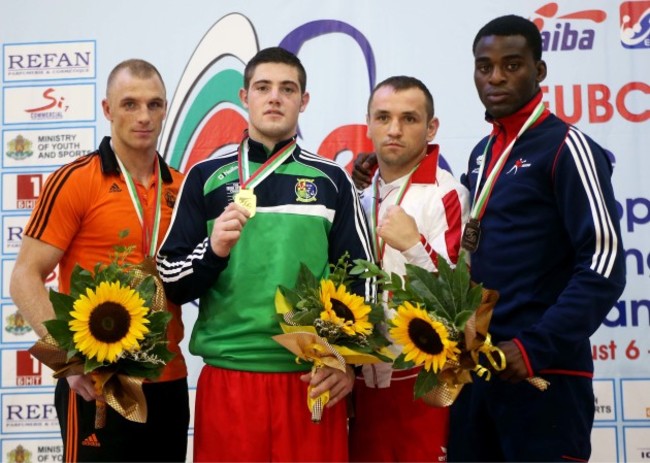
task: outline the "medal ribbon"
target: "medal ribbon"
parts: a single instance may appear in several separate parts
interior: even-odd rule
[[[238,167],[240,182],[240,189],[248,188],[252,190],[266,178],[274,172],[287,158],[293,154],[297,144],[295,138],[282,150],[277,152],[272,156],[251,175],[248,157],[248,143],[249,137],[245,136],[240,145],[238,156]]]
[[[486,145],[482,155],[483,161],[479,169],[476,188],[474,194],[474,203],[470,214],[470,218],[480,220],[485,210],[489,198],[499,175],[504,166],[506,161],[516,142],[527,129],[534,124],[541,115],[545,108],[543,102],[540,102],[535,108],[529,117],[522,126],[516,137],[511,142],[502,153],[487,179],[479,194],[479,186],[487,160],[487,152],[494,136],[491,136]]]
[[[160,223],[162,190],[161,186],[162,182],[161,174],[158,159],[156,155],[154,167],[157,179],[155,187],[156,203],[154,217],[146,215],[141,202],[134,182],[130,174],[125,168],[118,156],[116,156],[118,163],[127,183],[127,188],[142,228],[142,235],[143,249],[147,254],[148,257],[154,257],[157,250],[157,240]]]
[[[371,227],[373,234],[373,246],[377,262],[381,262],[385,249],[385,244],[384,240],[380,238],[377,232],[377,228],[379,217],[379,207],[380,199],[378,182],[379,176],[379,170],[373,179],[372,183],[374,194],[374,199],[371,210]],[[399,190],[394,204],[400,206],[406,192],[410,187],[413,174],[419,165],[419,162],[408,174],[406,181],[402,185]]]

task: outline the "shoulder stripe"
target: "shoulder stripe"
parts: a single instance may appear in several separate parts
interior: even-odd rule
[[[39,240],[46,227],[56,199],[61,189],[70,176],[73,172],[88,165],[99,153],[95,152],[76,160],[71,163],[60,168],[49,177],[39,199],[37,207],[33,212],[28,228],[25,230],[25,234]]]
[[[594,271],[606,277],[610,275],[614,265],[618,247],[618,238],[613,225],[611,217],[607,209],[597,174],[592,151],[584,135],[578,130],[572,127],[569,131],[566,141],[574,161],[589,203],[595,234],[595,247],[590,268]]]
[[[341,166],[330,160],[326,159],[314,154],[303,151],[301,151],[297,158],[294,156],[295,162],[303,164],[308,165],[312,168],[317,170],[321,172],[333,186],[338,194],[339,192],[338,186],[332,178],[333,177],[322,170],[322,169],[312,163],[319,163],[333,167],[336,167],[344,171]]]
[[[365,213],[362,207],[358,192],[357,191],[351,180],[349,180],[350,188],[353,199],[354,214],[355,228],[362,244],[364,252],[366,256],[366,260],[373,261],[374,252],[372,248],[371,240],[366,218]],[[367,300],[376,300],[377,294],[375,285],[373,285],[371,279],[366,279],[364,285],[364,292]]]
[[[335,166],[341,167],[337,162],[333,160],[311,152],[303,150],[302,149],[298,157],[304,157],[305,159],[309,159],[318,162]]]

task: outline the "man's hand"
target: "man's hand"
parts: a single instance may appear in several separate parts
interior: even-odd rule
[[[420,240],[420,234],[415,221],[413,217],[407,214],[402,207],[395,205],[389,205],[385,214],[377,226],[377,234],[385,241],[387,245],[401,252],[402,252],[416,245]]]
[[[310,383],[313,388],[311,391],[311,397],[316,398],[321,394],[329,390],[330,398],[326,407],[332,407],[352,391],[355,380],[354,369],[347,364],[345,373],[337,369],[325,366],[321,368],[314,374],[310,372],[299,377],[302,381]]]
[[[241,236],[243,228],[249,218],[250,213],[243,207],[234,203],[230,203],[225,209],[223,213],[216,219],[214,225],[210,238],[210,244],[213,251],[218,257],[225,257],[229,255],[232,248],[237,242]]]
[[[529,377],[527,368],[520,350],[516,343],[512,341],[503,341],[496,346],[504,353],[506,360],[506,368],[498,374],[499,378],[510,383],[517,383]]]
[[[84,400],[89,401],[100,399],[103,397],[96,393],[93,381],[90,375],[74,375],[66,377],[68,382],[69,386],[73,391],[81,396]]]
[[[361,190],[367,188],[371,183],[373,174],[377,165],[377,157],[375,153],[359,153],[354,162],[354,167],[352,173],[352,178],[356,187]]]

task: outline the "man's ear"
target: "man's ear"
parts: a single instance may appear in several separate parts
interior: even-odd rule
[[[439,127],[439,120],[438,118],[434,116],[428,123],[426,141],[430,142],[434,139]]]
[[[547,66],[544,60],[539,60],[536,64],[537,71],[537,75],[536,80],[538,84],[545,80],[545,79],[547,75]]]
[[[304,92],[301,98],[301,103],[300,110],[301,114],[306,108],[309,102],[310,98],[310,94],[308,92]]]
[[[110,105],[108,101],[108,99],[104,98],[101,103],[104,116],[108,121],[112,122],[112,118]]]
[[[249,110],[247,100],[248,94],[247,90],[243,88],[242,87],[239,91],[239,97],[241,102],[245,109]]]

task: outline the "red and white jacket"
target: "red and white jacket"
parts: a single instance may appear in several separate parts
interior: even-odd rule
[[[431,271],[436,271],[438,255],[455,266],[459,255],[461,234],[469,215],[469,192],[451,173],[439,167],[438,163],[439,145],[429,145],[427,154],[410,178],[409,184],[399,204],[405,212],[414,218],[420,232],[421,241],[403,253],[385,244],[381,258],[382,267],[385,271],[404,275],[406,263],[417,265]],[[396,204],[400,189],[409,179],[407,175],[388,183],[384,183],[377,170],[371,186],[362,192],[362,205],[369,219],[376,202],[379,222],[389,205]],[[363,365],[364,377],[369,387],[389,387],[392,370],[390,364]],[[393,317],[395,310],[387,310],[387,317]],[[394,353],[399,354],[397,347],[393,346]]]

